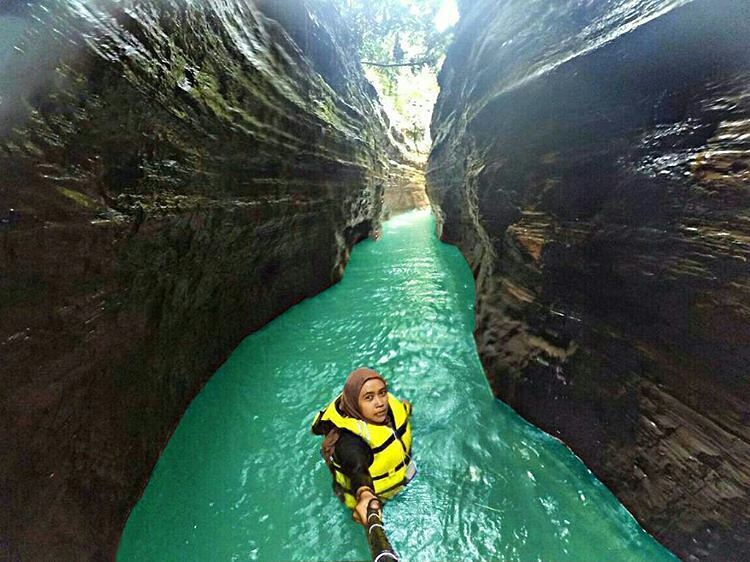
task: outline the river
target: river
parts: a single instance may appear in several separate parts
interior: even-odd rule
[[[308,431],[315,412],[339,393],[348,372],[357,366],[370,366],[384,374],[394,395],[413,402],[414,455],[420,472],[409,488],[385,506],[384,516],[389,538],[405,561],[463,560],[574,561],[655,561],[676,559],[643,530],[619,502],[562,443],[527,423],[491,394],[472,339],[474,291],[472,274],[459,250],[436,239],[433,217],[426,211],[414,211],[385,222],[381,240],[366,240],[356,246],[341,283],[299,304],[244,340],[191,404],[159,460],[143,496],[129,517],[116,560],[121,561],[366,560],[369,553],[362,528],[351,521],[348,511],[332,496],[329,473],[318,452],[320,439]]]

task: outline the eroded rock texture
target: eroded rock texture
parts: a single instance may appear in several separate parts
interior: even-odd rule
[[[322,2],[219,0],[44,0],[37,2],[4,2],[0,8],[0,313],[0,558],[31,560],[112,559],[122,527],[178,417],[203,383],[241,338],[293,304],[339,280],[353,243],[378,227],[385,183],[398,156],[373,88],[364,78],[334,14]]]
[[[404,158],[397,161],[391,161],[391,176],[388,181],[384,196],[384,213],[387,217],[415,209],[428,208],[430,203],[426,193],[424,162],[415,162]]]
[[[440,77],[442,90],[433,120],[434,147],[428,166],[428,192],[440,218],[443,239],[461,247],[477,279],[477,344],[494,392],[535,424],[562,438],[658,539],[686,560],[750,560],[750,206],[750,3],[738,0],[568,2],[479,0],[462,2],[462,21]]]

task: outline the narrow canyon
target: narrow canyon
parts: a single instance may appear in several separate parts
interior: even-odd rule
[[[576,2],[461,0],[459,21],[439,75],[440,94],[432,118],[432,150],[425,166],[412,158],[364,72],[349,30],[333,5],[325,0],[10,0],[0,5],[0,414],[0,560],[113,560],[127,516],[141,495],[160,453],[192,399],[241,340],[296,304],[340,281],[355,243],[378,236],[385,218],[429,203],[442,240],[460,248],[476,281],[476,346],[494,393],[529,421],[565,442],[655,538],[685,561],[750,559],[750,6],[746,0],[620,0]]]

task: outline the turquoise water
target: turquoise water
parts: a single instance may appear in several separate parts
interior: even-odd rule
[[[472,339],[474,288],[470,270],[458,250],[436,240],[432,216],[425,212],[412,212],[385,223],[381,240],[361,242],[355,249],[342,282],[312,299],[308,299],[244,340],[192,403],[160,459],[147,488],[128,521],[117,557],[118,561],[366,560],[369,553],[362,528],[351,521],[348,511],[331,495],[330,476],[318,452],[320,439],[308,432],[314,413],[338,393],[348,372],[358,366],[372,366],[385,374],[393,393],[414,403],[414,452],[420,471],[414,483],[385,507],[385,524],[392,542],[404,560],[633,561],[676,560],[651,538],[563,444],[531,426],[490,395]]]

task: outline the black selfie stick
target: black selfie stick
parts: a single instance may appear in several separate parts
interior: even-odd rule
[[[365,527],[373,562],[400,562],[400,559],[391,545],[387,537],[384,529],[379,511],[380,503],[377,498],[373,498],[368,505],[367,510],[367,521]]]

